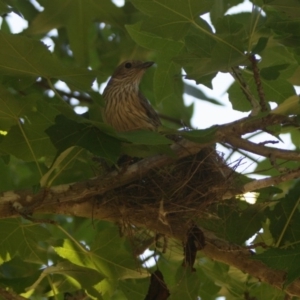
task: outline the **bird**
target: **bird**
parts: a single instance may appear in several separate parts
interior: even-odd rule
[[[144,62],[136,60],[128,60],[120,64],[113,73],[103,93],[103,97],[105,104],[103,112],[103,116],[104,122],[110,125],[118,132],[126,132],[138,130],[144,130],[157,131],[161,123],[159,116],[149,102],[139,90],[139,84],[146,70],[155,63],[151,61]]]

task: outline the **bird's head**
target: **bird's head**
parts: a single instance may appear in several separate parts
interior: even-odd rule
[[[134,86],[138,91],[138,87],[142,77],[147,68],[151,67],[151,66],[155,63],[151,61],[145,62],[133,60],[129,60],[124,62],[117,67],[110,80],[110,84],[116,84],[124,86]]]

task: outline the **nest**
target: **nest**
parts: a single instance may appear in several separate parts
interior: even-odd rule
[[[223,196],[233,185],[234,177],[234,173],[233,169],[226,165],[221,155],[217,153],[215,149],[211,147],[203,148],[203,149],[195,155],[188,156],[158,170],[153,170],[144,177],[126,186],[114,190],[112,194],[107,195],[124,214],[124,219],[130,220],[133,214],[138,214],[141,218],[153,215],[155,219],[164,222],[164,216],[182,221],[189,220],[203,216],[210,205],[222,200]]]

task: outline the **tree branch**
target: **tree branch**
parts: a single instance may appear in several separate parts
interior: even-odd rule
[[[291,124],[296,121],[285,116],[277,114],[271,114],[266,115],[262,117],[246,117],[230,123],[222,125],[218,127],[218,134],[225,136],[229,134],[239,136],[259,130],[264,130],[266,127],[279,124]]]
[[[230,73],[240,86],[241,89],[247,100],[248,100],[252,107],[251,116],[256,116],[261,110],[261,108],[258,101],[256,99],[252,94],[249,86],[244,79],[239,68],[240,67],[232,67]]]
[[[265,99],[265,95],[263,89],[262,83],[260,79],[259,70],[256,58],[254,54],[253,54],[249,56],[249,58],[252,64],[253,73],[259,98],[260,99],[260,103],[261,111],[264,112],[269,111],[269,108],[267,103]]]
[[[254,191],[271,186],[276,185],[280,183],[299,178],[300,176],[300,168],[296,168],[298,169],[290,170],[277,176],[256,180],[254,180],[248,183],[241,187],[239,187],[240,191],[241,191],[240,194],[244,194],[248,192]],[[230,191],[225,194],[224,193],[223,200],[229,199],[237,195],[237,194]]]
[[[0,198],[0,218],[4,218],[16,216],[20,214],[30,214],[38,205],[51,203],[53,205],[59,202],[79,202],[96,195],[100,196],[109,191],[125,185],[135,180],[137,180],[147,175],[151,170],[160,168],[166,165],[173,163],[174,159],[165,155],[157,155],[142,160],[130,166],[125,170],[120,173],[115,170],[104,177],[90,179],[86,181],[56,186],[43,190],[34,195],[31,190],[19,191],[12,191],[4,192]],[[218,127],[215,137],[205,143],[199,144],[186,140],[180,142],[171,146],[172,149],[176,155],[176,160],[187,156],[196,154],[202,149],[215,143],[224,141],[228,136],[239,135],[257,130],[272,125],[280,123],[288,119],[284,116],[271,114],[261,118],[246,118],[230,123]],[[279,180],[284,180],[285,176],[281,176]]]
[[[116,222],[122,220],[139,227],[140,226],[145,227],[153,232],[157,232],[176,239],[180,241],[184,241],[190,224],[168,220],[168,224],[162,223],[159,219],[159,206],[156,215],[148,211],[141,210],[133,214],[131,209],[128,210],[124,207],[118,207],[114,206],[109,202],[101,201],[101,199],[91,198],[88,202],[74,204],[70,203],[59,203],[51,208],[51,212],[56,214],[68,212],[70,215],[74,215],[82,217],[91,218]],[[232,244],[217,237],[212,232],[202,229],[205,235],[206,245],[202,251],[207,257],[227,264],[235,267],[248,274],[281,290],[283,289],[286,278],[286,273],[282,271],[272,269],[268,267],[260,261],[252,260],[253,255],[248,249]],[[286,288],[286,292],[291,295],[300,296],[300,279],[298,279]],[[43,207],[38,209],[39,214],[49,212],[49,207]]]
[[[294,170],[290,170],[280,175],[262,179],[258,180],[255,180],[244,185],[243,190],[244,193],[263,188],[279,184],[280,183],[299,178],[300,176],[300,168],[298,168]]]
[[[59,202],[76,202],[85,201],[85,199],[96,195],[99,196],[109,191],[125,185],[144,176],[153,169],[157,169],[174,162],[174,158],[169,157],[165,155],[157,155],[152,157],[144,159],[132,165],[128,166],[126,170],[121,170],[121,172],[113,171],[105,176],[105,178],[101,177],[92,178],[86,181],[61,185],[52,187],[46,190],[41,190],[38,194],[33,194],[31,190],[17,191],[12,191],[4,192],[0,198],[0,218],[16,216],[20,213],[24,214],[28,214],[32,213],[33,208],[35,209],[37,205],[46,204],[50,203],[54,205]],[[198,153],[200,150],[207,146],[207,144],[199,144],[186,140],[182,140],[181,143],[175,144],[171,146],[176,155],[176,159],[178,159]]]
[[[228,136],[224,136],[224,141],[229,144],[236,148],[240,148],[247,151],[263,156],[268,157],[285,159],[290,160],[294,160],[299,161],[300,159],[300,152],[274,148],[260,145],[258,145],[248,140],[245,140],[236,136],[230,135],[231,136],[227,135]]]

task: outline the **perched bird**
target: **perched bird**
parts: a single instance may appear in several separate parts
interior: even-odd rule
[[[144,62],[131,60],[133,61],[126,61],[117,67],[105,89],[103,95],[105,101],[104,116],[104,121],[112,126],[117,132],[124,132],[143,129],[155,131],[161,124],[160,120],[157,114],[146,98],[142,94],[139,90],[139,85],[144,73],[145,73],[146,69],[152,66],[154,62]]]

